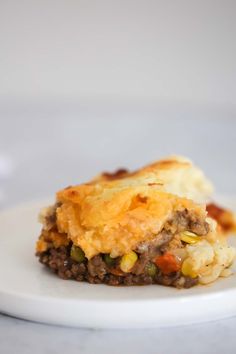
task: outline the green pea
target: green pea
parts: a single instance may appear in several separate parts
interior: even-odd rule
[[[148,263],[146,267],[146,271],[149,276],[154,277],[156,275],[157,269],[157,268],[154,263]]]
[[[82,249],[79,247],[73,245],[71,248],[70,255],[73,260],[79,263],[83,262],[85,259],[85,255]]]
[[[115,259],[109,256],[111,255],[108,254],[104,254],[103,259],[104,257],[104,260],[107,265],[107,266],[111,267],[115,265]]]

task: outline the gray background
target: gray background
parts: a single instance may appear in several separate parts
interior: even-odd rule
[[[160,104],[145,105],[140,103],[123,105],[86,102],[80,103],[40,103],[15,103],[13,107],[8,104],[1,104],[0,110],[2,125],[0,132],[0,185],[1,195],[0,204],[8,205],[31,199],[37,199],[54,194],[57,189],[84,181],[105,170],[113,170],[119,167],[126,167],[134,169],[154,160],[170,154],[179,154],[186,155],[196,162],[214,182],[218,194],[236,194],[235,174],[236,128],[236,118],[234,109],[223,106]]]
[[[1,45],[0,60],[0,94],[8,97],[78,99],[78,97],[102,99],[146,100],[186,101],[194,103],[219,103],[235,104],[236,89],[236,77],[235,64],[236,60],[235,21],[236,2],[232,0],[200,0],[196,1],[182,0],[175,1],[171,0],[57,0],[0,0],[0,41]]]
[[[188,155],[202,168],[215,184],[217,193],[236,197],[236,165],[235,161],[236,143],[236,20],[236,1],[198,1],[130,1],[91,1],[71,0],[31,1],[1,0],[0,5],[0,209],[34,199],[40,199],[53,195],[56,190],[67,185],[81,182],[104,170],[113,170],[119,167],[136,168],[170,153]],[[235,353],[236,341],[235,336],[236,318],[211,323],[175,328],[138,331],[105,331],[74,329],[37,324],[0,315],[0,353],[96,353],[178,353]]]

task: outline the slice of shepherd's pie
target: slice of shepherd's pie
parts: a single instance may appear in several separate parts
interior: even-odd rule
[[[132,173],[125,170],[118,170],[115,174],[104,173],[88,183],[66,188],[57,193],[55,204],[41,211],[40,217],[43,227],[37,245],[36,253],[41,263],[50,268],[62,278],[93,283],[103,283],[111,285],[121,285],[161,284],[180,288],[188,288],[196,284],[206,284],[214,281],[221,276],[225,277],[231,274],[230,268],[235,258],[236,250],[227,244],[227,233],[235,231],[236,223],[233,213],[218,207],[213,203],[207,204],[212,193],[212,186],[200,170],[187,159],[179,157],[171,157],[152,164]]]

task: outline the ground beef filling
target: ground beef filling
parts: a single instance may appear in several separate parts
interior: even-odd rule
[[[110,285],[136,285],[159,284],[181,288],[189,288],[198,283],[197,278],[193,279],[182,275],[181,272],[176,272],[166,275],[162,274],[159,269],[154,277],[148,275],[145,271],[140,274],[135,274],[134,272],[128,273],[123,273],[119,270],[113,269],[107,266],[103,259],[103,255],[98,255],[89,260],[79,263],[70,258],[70,253],[71,245],[67,246],[62,246],[58,248],[50,248],[46,251],[39,254],[38,255],[40,262],[48,267],[61,277],[63,279],[73,279],[77,281],[86,281],[90,283],[97,284],[104,283]],[[142,263],[142,259],[137,262]]]
[[[172,220],[168,221],[162,231],[156,239],[148,243],[141,243],[135,251],[138,255],[138,259],[131,271],[127,273],[122,272],[119,267],[120,257],[116,258],[112,266],[107,264],[104,259],[104,254],[99,254],[89,260],[85,259],[83,262],[79,263],[72,259],[70,254],[72,245],[71,241],[68,245],[57,247],[51,246],[45,251],[36,253],[40,262],[48,267],[55,272],[59,276],[64,279],[73,279],[79,281],[86,281],[93,284],[104,283],[110,285],[134,285],[159,284],[181,288],[188,288],[198,283],[198,279],[185,276],[179,271],[173,272],[169,274],[164,274],[157,268],[155,275],[149,276],[147,268],[155,257],[162,254],[168,250],[175,241],[173,236],[180,232],[186,230],[191,231],[203,236],[207,234],[209,230],[209,226],[204,220],[200,220],[193,214],[186,210],[177,212]]]

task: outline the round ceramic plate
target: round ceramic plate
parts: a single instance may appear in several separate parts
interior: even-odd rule
[[[41,207],[45,206],[45,202],[30,204],[26,204],[0,213],[0,311],[14,316],[30,320],[53,324],[95,328],[141,328],[161,326],[170,326],[209,321],[236,315],[236,275],[226,278],[219,279],[216,283],[206,286],[199,286],[189,289],[180,290],[156,285],[129,287],[114,287],[103,285],[95,285],[60,279],[42,266],[34,255],[35,243],[40,231],[40,226],[37,222],[37,215]],[[236,208],[236,198],[227,205]]]

